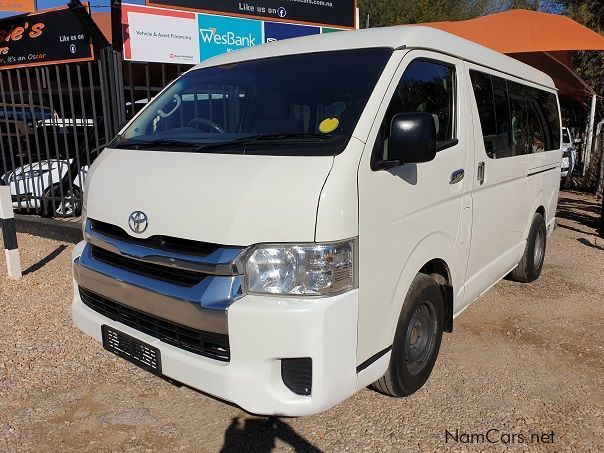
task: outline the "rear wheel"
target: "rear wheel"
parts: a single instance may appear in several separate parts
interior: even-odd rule
[[[80,188],[74,185],[70,188],[65,188],[61,194],[60,185],[56,183],[53,187],[48,189],[44,194],[44,207],[43,214],[47,217],[56,217],[61,218],[72,217],[76,217],[81,214],[82,202],[82,194]]]
[[[384,376],[372,384],[373,388],[387,395],[397,397],[408,396],[422,387],[429,377],[434,366],[441,343],[444,321],[444,301],[441,289],[435,279],[428,275],[420,273],[415,278],[405,299],[398,323],[393,344],[389,367]]]
[[[547,235],[545,221],[541,213],[535,213],[528,236],[524,254],[517,267],[510,273],[510,277],[515,281],[527,283],[536,280],[540,275],[543,265],[546,247]]]

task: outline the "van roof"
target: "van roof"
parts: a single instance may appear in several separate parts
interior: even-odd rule
[[[403,25],[391,27],[375,28],[322,34],[284,40],[227,53],[209,59],[198,65],[194,69],[233,63],[241,61],[295,54],[378,47],[401,48],[409,49],[416,48],[428,49],[447,54],[529,81],[554,89],[555,85],[550,76],[526,64],[491,49],[449,33],[428,26],[414,25]]]

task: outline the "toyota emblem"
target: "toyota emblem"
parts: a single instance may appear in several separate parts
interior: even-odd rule
[[[140,211],[135,211],[130,214],[128,221],[128,224],[130,228],[134,233],[141,234],[147,229],[148,225],[148,217],[144,212]]]

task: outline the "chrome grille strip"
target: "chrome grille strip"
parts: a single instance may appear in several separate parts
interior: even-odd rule
[[[196,286],[190,287],[183,287],[149,278],[111,266],[93,259],[90,252],[91,246],[87,244],[80,258],[74,261],[74,277],[78,286],[104,296],[117,302],[156,316],[199,330],[228,334],[227,317],[227,307],[240,296],[240,276],[209,276]]]
[[[94,230],[89,219],[85,227],[85,240],[95,246],[123,256],[132,259],[165,266],[199,272],[205,274],[226,276],[241,275],[242,271],[234,263],[237,257],[245,249],[234,247],[227,247],[221,248],[207,257],[202,257],[180,253],[160,250],[126,242],[105,235]]]

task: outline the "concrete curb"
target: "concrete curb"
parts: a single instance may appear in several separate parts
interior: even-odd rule
[[[81,222],[69,222],[53,219],[43,218],[33,215],[25,215],[15,214],[16,228],[18,233],[25,233],[41,237],[59,241],[68,242],[75,244],[81,241],[83,237],[81,226]]]

